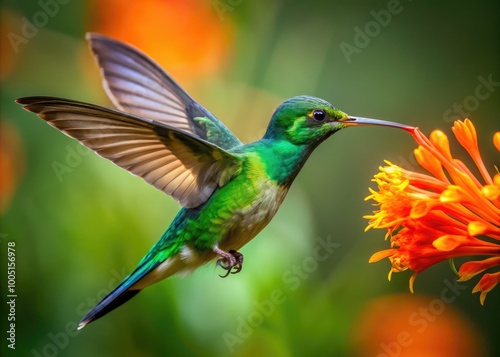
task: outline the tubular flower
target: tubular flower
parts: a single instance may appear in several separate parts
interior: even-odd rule
[[[425,174],[404,169],[387,161],[387,166],[380,167],[380,172],[375,175],[373,180],[378,186],[377,190],[370,189],[370,194],[365,200],[374,200],[379,209],[364,218],[370,219],[366,230],[373,228],[387,229],[386,239],[390,237],[390,248],[373,254],[368,262],[376,262],[385,258],[389,259],[392,265],[389,275],[389,281],[393,272],[399,272],[409,269],[415,272],[410,279],[410,289],[413,293],[413,283],[418,273],[441,261],[458,257],[485,256],[484,260],[476,260],[463,263],[458,272],[460,282],[466,281],[478,275],[482,275],[472,292],[480,292],[480,301],[483,305],[487,294],[500,282],[500,272],[484,273],[487,269],[500,267],[500,172],[491,177],[480,155],[475,128],[469,119],[462,121],[456,121],[452,129],[457,140],[469,154],[480,176],[476,176],[464,163],[451,155],[448,138],[442,131],[436,130],[427,138],[417,128],[411,133],[419,146],[414,152],[417,163],[429,172]],[[493,137],[493,142],[496,149],[500,152],[500,132],[496,132]]]

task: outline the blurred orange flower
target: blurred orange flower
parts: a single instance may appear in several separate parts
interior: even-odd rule
[[[15,127],[11,125],[5,120],[0,120],[0,214],[4,214],[7,210],[24,173],[26,161],[23,144],[18,132]]]
[[[89,27],[91,31],[99,32],[131,44],[150,56],[180,82],[187,79],[202,75],[210,74],[223,67],[232,47],[234,27],[228,16],[222,22],[211,2],[195,0],[153,0],[125,2],[120,0],[107,0],[91,2],[92,22]]]
[[[14,11],[4,8],[2,8],[0,14],[0,53],[2,54],[0,57],[0,80],[4,80],[12,71],[19,61],[18,57],[17,48],[12,43],[9,34],[15,34],[18,28],[22,27],[21,20],[22,16]]]
[[[347,355],[352,356],[403,357],[415,357],[419,356],[432,357],[481,357],[490,356],[487,344],[480,332],[466,317],[461,311],[454,309],[450,303],[439,299],[419,295],[393,294],[379,297],[369,301],[359,308],[358,316],[353,321],[347,342],[349,349]]]
[[[467,150],[479,172],[484,183],[479,180],[463,162],[452,157],[447,136],[442,131],[434,130],[428,139],[417,128],[412,134],[419,146],[415,151],[415,156],[419,164],[432,175],[413,172],[387,162],[388,166],[382,167],[372,180],[378,184],[378,191],[370,189],[371,194],[367,199],[373,199],[380,208],[372,214],[364,217],[370,220],[367,229],[374,228],[388,229],[386,237],[390,236],[391,248],[373,254],[369,261],[375,262],[388,257],[392,265],[389,275],[389,280],[393,272],[399,272],[410,269],[416,272],[410,279],[410,289],[413,293],[413,283],[418,273],[443,260],[467,256],[492,256],[486,259],[463,263],[458,272],[459,281],[466,281],[488,269],[500,266],[500,173],[490,176],[480,155],[475,128],[470,120],[456,121],[452,129],[458,142]],[[472,292],[480,292],[480,301],[483,305],[486,295],[500,282],[500,272],[484,273]],[[500,132],[496,132],[493,139],[495,147],[500,151]]]

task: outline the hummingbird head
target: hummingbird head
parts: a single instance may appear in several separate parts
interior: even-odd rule
[[[273,115],[270,123],[264,136],[265,139],[287,140],[296,145],[310,145],[315,146],[333,134],[341,129],[349,126],[368,125],[377,125],[401,128],[408,131],[415,129],[406,125],[374,119],[349,116],[326,101],[319,98],[308,96],[296,96],[285,101],[278,107]]]

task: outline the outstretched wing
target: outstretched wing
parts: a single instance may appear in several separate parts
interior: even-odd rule
[[[101,156],[112,161],[117,165],[142,178],[146,181],[179,201],[181,205],[190,208],[204,203],[218,186],[222,186],[240,170],[241,159],[211,143],[158,121],[142,118],[115,110],[72,100],[50,97],[28,97],[16,100],[27,110],[35,113],[41,118],[67,135],[78,140]]]
[[[224,149],[229,149],[242,144],[218,119],[194,100],[163,70],[150,58],[136,49],[126,44],[102,35],[94,33],[88,33],[86,37],[100,67],[103,80],[103,85],[110,99],[116,107],[126,112],[163,123],[211,142]]]

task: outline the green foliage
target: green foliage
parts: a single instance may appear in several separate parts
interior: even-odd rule
[[[1,120],[17,130],[23,151],[15,158],[21,167],[13,198],[1,218],[0,259],[4,294],[5,241],[17,242],[17,354],[39,356],[230,356],[275,356],[352,356],[361,310],[380,297],[399,292],[405,301],[411,299],[404,273],[389,284],[386,277],[389,266],[367,264],[370,254],[385,247],[380,232],[362,233],[366,222],[362,217],[374,208],[364,201],[371,178],[385,158],[412,169],[416,166],[412,154],[414,143],[408,134],[388,128],[347,128],[319,147],[299,174],[280,211],[266,229],[244,249],[245,263],[241,273],[221,280],[218,269],[210,264],[186,278],[175,277],[148,288],[127,304],[77,334],[73,331],[80,318],[130,271],[170,224],[179,208],[174,201],[138,179],[89,152],[16,105],[13,99],[29,95],[55,95],[103,104],[106,100],[97,80],[88,75],[98,67],[81,65],[90,59],[83,37],[94,15],[84,9],[83,2],[69,2],[15,54],[6,42],[16,65],[1,78]],[[385,9],[388,2],[357,1],[353,2],[296,1],[275,2],[253,1],[225,1],[224,21],[234,21],[232,60],[218,73],[191,81],[186,89],[245,143],[261,136],[276,106],[287,97],[304,94],[325,98],[350,114],[397,121],[419,126],[426,133],[435,128],[448,130],[451,123],[443,113],[474,93],[480,75],[498,80],[498,3],[404,2],[402,10],[347,63],[339,45],[344,42],[354,45],[355,28],[374,20],[369,11]],[[491,292],[483,308],[470,293],[471,286],[446,308],[455,311],[469,324],[472,336],[480,335],[491,355],[500,355],[498,336],[499,288]],[[486,143],[498,128],[499,87],[495,87],[490,97],[468,112]],[[418,277],[415,292],[439,300],[444,279],[454,279],[445,263]],[[6,1],[1,6],[29,19],[39,10],[38,2]],[[487,147],[482,154],[491,166],[498,163],[498,153]],[[11,352],[2,338],[3,356]]]

